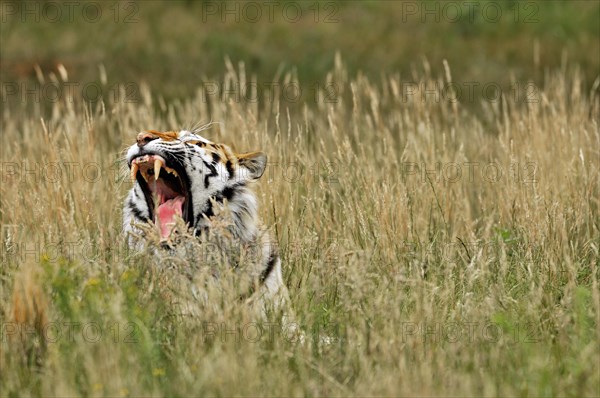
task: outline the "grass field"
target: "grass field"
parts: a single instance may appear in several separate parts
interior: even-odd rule
[[[522,70],[506,69],[506,81],[477,99],[458,95],[454,76],[464,71],[462,61],[414,60],[410,84],[397,73],[358,72],[332,50],[329,70],[283,71],[269,95],[254,96],[252,89],[262,81],[255,68],[236,59],[218,63],[218,90],[197,80],[185,86],[186,95],[164,94],[162,83],[119,76],[120,94],[93,101],[63,93],[51,101],[3,99],[0,204],[0,396],[203,396],[207,395],[336,396],[598,396],[600,389],[600,86],[592,47],[581,62],[566,62],[517,79]],[[236,294],[235,276],[223,269],[220,281],[209,279],[202,258],[194,264],[183,258],[129,252],[121,232],[121,205],[130,184],[122,155],[141,129],[166,130],[214,121],[204,135],[241,151],[262,150],[270,157],[267,170],[255,187],[262,217],[279,245],[293,317],[284,322],[280,313],[258,320],[249,308],[232,299]],[[66,62],[66,70],[41,71],[45,79],[59,85],[78,78]],[[111,85],[95,68],[89,78],[105,89]],[[209,300],[196,300],[193,289],[206,289]],[[2,53],[17,54],[15,38]],[[127,96],[127,82],[135,82],[135,97]],[[302,88],[305,95],[296,95],[288,88]]]
[[[349,78],[340,62],[328,77],[353,98],[307,108],[293,117],[274,103],[240,102],[226,98],[212,102],[210,113],[202,95],[162,109],[150,93],[142,103],[117,103],[91,108],[83,103],[56,102],[51,118],[16,117],[6,108],[2,119],[3,145],[2,223],[4,227],[1,310],[3,326],[1,383],[7,395],[285,395],[464,395],[591,396],[599,392],[599,232],[598,95],[584,92],[575,74],[551,73],[536,102],[516,103],[508,96],[487,106],[485,114],[473,115],[453,101],[425,101],[396,94],[394,77],[379,86],[364,78]],[[257,321],[233,301],[220,300],[226,293],[215,293],[215,306],[199,309],[203,316],[183,316],[176,305],[191,286],[173,273],[151,265],[157,260],[127,252],[120,234],[120,206],[129,182],[118,157],[141,126],[165,129],[199,119],[221,121],[205,134],[242,150],[263,149],[270,157],[270,166],[257,188],[264,220],[271,225],[282,250],[285,277],[297,323],[307,336],[302,341],[267,323]],[[245,78],[232,68],[226,78],[236,81]]]

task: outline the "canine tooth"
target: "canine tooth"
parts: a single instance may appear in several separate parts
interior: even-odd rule
[[[161,168],[162,168],[163,163],[161,159],[157,158],[156,158],[154,162],[154,174],[155,180],[158,180]]]
[[[131,173],[130,175],[132,182],[135,182],[137,173],[139,168],[138,164],[135,162],[133,162],[131,166]]]

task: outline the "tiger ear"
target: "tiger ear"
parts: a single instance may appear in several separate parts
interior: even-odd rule
[[[247,170],[247,172],[242,173],[248,176],[249,179],[255,180],[261,177],[266,169],[267,161],[267,156],[262,152],[250,152],[252,153],[238,154],[237,156],[239,165]]]

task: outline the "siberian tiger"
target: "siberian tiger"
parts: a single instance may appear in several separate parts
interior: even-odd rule
[[[265,230],[259,223],[257,212],[257,200],[249,185],[263,175],[267,164],[267,156],[261,152],[237,154],[227,145],[214,143],[191,131],[184,130],[163,132],[148,130],[138,134],[136,142],[128,150],[126,156],[133,185],[125,200],[123,214],[123,227],[128,236],[129,246],[135,249],[144,245],[144,229],[142,225],[154,224],[154,232],[165,246],[176,245],[178,234],[177,225],[182,225],[181,218],[188,232],[201,242],[209,236],[215,219],[225,211],[230,222],[227,226],[230,248],[234,246],[259,248],[255,266],[248,270],[252,283],[245,297],[259,295],[261,299],[278,297],[278,307],[288,294],[282,279],[281,262],[276,245],[272,244]]]

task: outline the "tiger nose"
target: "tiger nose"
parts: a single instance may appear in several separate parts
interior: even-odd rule
[[[137,146],[142,147],[151,141],[157,139],[158,137],[148,132],[142,132],[137,135]]]

